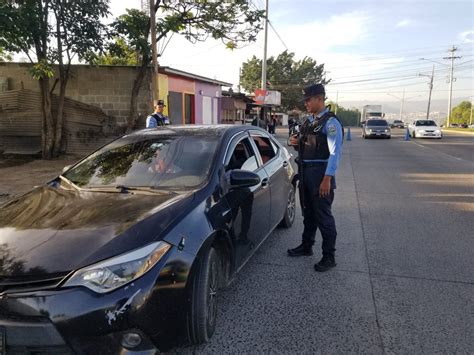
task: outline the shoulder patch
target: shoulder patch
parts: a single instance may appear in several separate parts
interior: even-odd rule
[[[327,134],[330,136],[335,136],[337,132],[337,128],[335,124],[333,123],[332,123],[327,126]]]

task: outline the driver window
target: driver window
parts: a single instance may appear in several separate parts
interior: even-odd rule
[[[248,138],[242,140],[235,146],[233,151],[226,166],[226,171],[238,169],[244,170],[253,171],[257,170],[258,166],[257,160]]]

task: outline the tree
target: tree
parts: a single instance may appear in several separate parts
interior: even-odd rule
[[[7,52],[1,47],[0,48],[0,62],[7,61],[11,61],[12,59],[11,55]]]
[[[106,27],[101,21],[108,13],[108,0],[80,1],[56,0],[0,0],[0,46],[13,53],[18,53],[22,52],[27,55],[33,65],[29,71],[39,83],[42,100],[42,154],[44,159],[49,159],[60,154],[62,147],[63,133],[63,109],[67,83],[70,76],[70,66],[73,58],[77,55],[79,59],[89,61],[93,53],[101,50],[106,36]],[[59,82],[58,107],[54,118],[52,112],[52,93]],[[51,86],[51,80],[55,76],[54,67],[55,63],[58,67],[58,77]],[[33,52],[34,56],[29,55]]]
[[[326,84],[330,81],[325,78],[324,64],[317,64],[313,58],[306,57],[298,61],[294,59],[295,54],[287,51],[284,51],[275,58],[273,56],[267,59],[267,88],[280,91],[282,98],[281,106],[285,111],[297,108],[304,111],[304,104],[301,100],[302,95],[301,92],[304,87],[318,82]],[[242,65],[241,85],[247,92],[252,92],[256,89],[261,87],[262,60],[254,56]]]
[[[222,40],[226,47],[230,49],[238,48],[239,43],[244,42],[255,41],[257,33],[261,30],[262,26],[261,20],[263,16],[263,11],[251,9],[250,4],[247,0],[221,1],[168,1],[156,0],[153,10],[155,14],[159,10],[162,15],[157,19],[156,24],[157,42],[174,33],[182,35],[192,43],[210,38]],[[127,120],[127,127],[129,131],[135,128],[137,121],[137,97],[152,60],[151,47],[148,39],[150,31],[150,19],[148,15],[138,10],[128,9],[126,14],[119,17],[112,25],[115,35],[124,39],[127,46],[137,53],[140,61],[138,73],[132,86],[130,106],[130,110]]]
[[[331,105],[331,111],[336,112],[336,114],[338,118],[343,125],[344,126],[357,126],[359,122],[360,111],[359,110],[354,108],[350,109],[347,109],[339,105],[337,105],[333,102],[329,100],[328,104]]]
[[[97,56],[98,57],[94,60],[94,64],[103,65],[131,65],[135,66],[139,64],[139,55],[132,47],[128,45],[123,38],[116,38],[115,41],[107,45],[107,50],[105,54]]]
[[[471,102],[467,101],[463,101],[451,110],[450,123],[463,124],[469,124],[470,122],[471,108]]]

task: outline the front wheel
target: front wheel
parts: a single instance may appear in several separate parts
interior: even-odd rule
[[[200,256],[193,276],[192,277],[191,302],[188,318],[188,328],[190,341],[194,344],[200,344],[209,341],[215,331],[217,315],[217,295],[219,283],[219,257],[216,249],[211,247],[204,255]]]
[[[291,185],[288,195],[287,204],[284,216],[282,220],[279,225],[280,226],[284,228],[290,228],[293,224],[295,219],[296,209],[295,189],[293,185]]]

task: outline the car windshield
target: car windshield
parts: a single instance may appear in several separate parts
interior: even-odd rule
[[[416,126],[436,126],[436,123],[432,120],[421,120],[416,122]]]
[[[162,188],[180,189],[197,187],[205,181],[209,173],[218,142],[218,136],[154,136],[127,136],[113,142],[94,153],[64,174],[62,176],[81,188],[90,188],[141,187],[157,189]]]
[[[379,120],[371,119],[372,120],[368,120],[366,124],[368,126],[388,126],[388,125],[387,121],[383,120]]]

